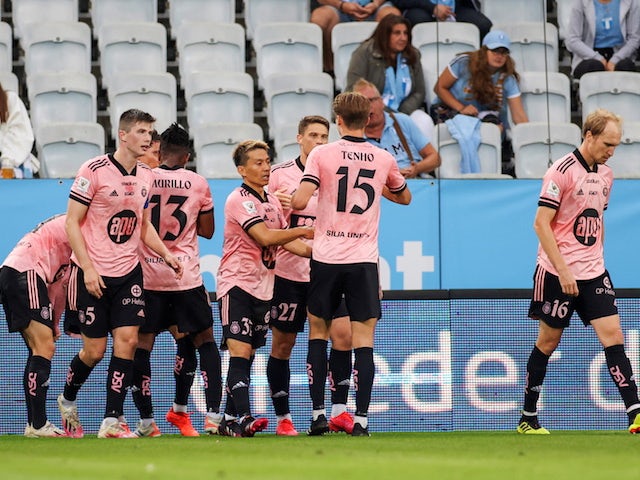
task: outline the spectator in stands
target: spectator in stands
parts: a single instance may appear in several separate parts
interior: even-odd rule
[[[503,131],[508,128],[506,108],[510,110],[512,119],[515,124],[529,122],[525,112],[518,83],[520,77],[515,69],[515,63],[509,55],[510,41],[506,33],[499,30],[492,30],[483,40],[481,48],[475,51],[463,53],[455,57],[440,75],[433,90],[440,101],[432,107],[432,115],[437,124],[459,113],[476,117],[484,121],[490,121],[499,125]]]
[[[634,61],[637,49],[640,45],[640,3],[635,0],[575,0],[571,9],[567,37],[565,41],[566,48],[572,53],[572,76],[579,80],[585,73],[597,71],[637,71]]]
[[[341,22],[362,21],[379,21],[387,15],[391,14],[400,15],[400,10],[393,6],[392,2],[387,0],[318,0],[319,6],[312,11],[310,21],[321,27],[323,34],[323,58],[324,70],[327,72],[333,72],[333,55],[331,41],[331,33],[334,26]]]
[[[411,25],[415,25],[420,23],[438,21],[453,21],[471,23],[477,26],[480,32],[480,38],[484,38],[489,32],[492,26],[492,21],[481,12],[478,0],[438,0],[434,1],[422,0],[393,0],[394,5],[403,11],[403,15],[410,21]]]
[[[16,92],[5,90],[0,84],[0,158],[2,169],[2,178],[29,178],[39,169],[39,162],[31,154],[34,142],[34,135],[26,107]]]
[[[347,74],[347,90],[352,89],[356,81],[363,78],[373,83],[381,94],[385,106],[391,111],[404,113],[410,116],[426,137],[431,138],[433,134],[433,122],[425,110],[426,89],[419,51],[411,44],[411,27],[408,20],[399,15],[387,15],[380,22],[370,37],[366,40],[353,52]]]
[[[144,163],[152,169],[158,167],[160,164],[159,160],[160,156],[160,148],[161,138],[156,129],[151,132],[151,142],[149,147],[145,150],[145,154],[141,157],[138,160]]]
[[[364,79],[359,79],[353,86],[353,91],[362,94],[370,100],[371,106],[369,121],[365,129],[365,136],[368,142],[389,152],[395,157],[402,175],[406,178],[414,178],[429,174],[439,167],[441,162],[440,157],[429,138],[425,137],[408,116],[402,113],[386,112],[380,93],[374,84]]]

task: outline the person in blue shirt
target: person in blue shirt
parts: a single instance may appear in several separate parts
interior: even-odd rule
[[[518,83],[519,79],[514,60],[509,55],[510,41],[505,32],[493,29],[483,40],[481,48],[475,51],[463,53],[455,57],[443,71],[438,79],[434,88],[439,101],[434,106],[433,111],[446,111],[446,115],[449,119],[456,114],[475,116],[483,120],[498,124],[503,132],[508,128],[507,107],[510,111],[511,118],[515,124],[529,122],[524,108]]]
[[[365,129],[365,137],[368,142],[385,150],[392,154],[396,160],[401,173],[405,178],[418,178],[428,175],[440,166],[441,160],[438,153],[430,141],[415,124],[408,115],[398,112],[390,112],[386,110],[380,92],[374,84],[364,79],[360,79],[353,84],[353,91],[362,94],[370,100],[371,106],[369,121]],[[400,131],[404,137],[404,143],[401,138]]]
[[[640,45],[640,3],[636,0],[575,0],[571,9],[567,36],[565,40],[566,47],[572,54],[572,74],[575,79],[581,78],[585,73],[597,71],[638,71],[633,60]]]

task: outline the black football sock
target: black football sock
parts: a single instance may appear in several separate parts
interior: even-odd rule
[[[51,361],[43,357],[34,354],[29,361],[29,371],[27,375],[27,382],[26,389],[28,393],[27,402],[31,405],[32,421],[32,426],[36,429],[42,428],[46,423],[47,419],[46,410],[46,400],[49,384],[49,380],[51,365]]]
[[[198,349],[200,361],[200,369],[203,379],[207,412],[219,413],[222,395],[221,361],[219,351],[215,342],[211,342],[203,343]]]
[[[327,372],[327,350],[328,340],[314,339],[308,341],[307,367],[307,371],[309,379],[309,388],[313,406],[313,410],[321,410],[325,408],[325,392]]]
[[[610,346],[604,349],[606,359],[609,372],[621,395],[631,422],[635,419],[635,416],[640,408],[640,402],[638,396],[637,387],[630,362],[625,352],[624,344]]]
[[[290,377],[290,364],[289,360],[280,359],[270,356],[267,365],[267,376],[271,394],[271,398],[273,403],[276,416],[282,416],[290,413],[289,399]]]
[[[344,351],[338,350],[331,348],[329,356],[329,376],[331,380],[331,396],[332,404],[347,404],[352,367],[352,350]]]
[[[71,362],[67,373],[65,385],[63,393],[64,398],[69,401],[75,401],[77,397],[78,392],[89,376],[93,369],[93,367],[88,366],[80,359],[79,355],[75,355]]]
[[[127,391],[131,384],[133,365],[133,360],[123,359],[112,355],[108,369],[107,384],[106,406],[104,418],[111,417],[117,418],[123,415],[123,406]]]
[[[33,354],[31,349],[29,347],[28,352],[28,356],[23,374],[23,388],[25,396],[25,401],[26,403],[28,424],[32,424],[32,413],[31,404],[28,400],[29,396],[28,385],[28,376],[30,369],[30,362]]]
[[[236,412],[240,417],[251,414],[249,393],[250,373],[250,368],[251,364],[250,360],[240,357],[231,357],[230,359],[227,380],[227,387],[232,397]]]
[[[356,393],[356,416],[365,417],[367,416],[375,373],[375,368],[373,356],[373,348],[369,347],[361,347],[354,349],[355,362],[354,360],[354,386]]]
[[[153,418],[153,411],[151,391],[151,367],[150,358],[151,352],[145,349],[137,348],[134,355],[133,366],[132,395],[136,406],[140,414],[140,418],[145,419]]]
[[[197,359],[195,351],[195,347],[189,337],[184,337],[176,341],[177,346],[174,367],[175,391],[174,403],[181,405],[188,405],[188,399],[194,379],[197,366]]]
[[[527,371],[524,402],[523,410],[528,413],[533,414],[537,413],[537,404],[542,387],[543,382],[546,375],[548,362],[550,357],[534,346],[527,363]]]

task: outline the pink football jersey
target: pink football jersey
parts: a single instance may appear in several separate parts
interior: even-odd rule
[[[304,171],[303,165],[299,158],[273,166],[269,181],[269,191],[274,192],[278,190],[282,190],[291,195],[297,190]],[[310,268],[309,259],[292,253],[283,248],[278,248],[276,256],[276,263],[275,274],[280,277],[299,282],[309,282],[310,278],[309,273]],[[290,227],[311,226],[315,225],[315,215],[317,204],[317,192],[315,192],[304,210],[285,210],[285,216]],[[313,240],[301,239],[310,245]]]
[[[318,201],[316,213],[316,226],[313,247],[313,259],[324,263],[335,264],[378,262],[378,233],[382,190],[385,185],[393,192],[398,192],[406,188],[406,181],[399,171],[395,158],[384,150],[370,144],[363,139],[352,137],[345,137],[340,140],[314,148],[309,155],[302,180],[315,184],[318,188]]]
[[[88,253],[98,273],[103,276],[112,277],[122,276],[132,271],[139,262],[139,249],[142,220],[153,178],[151,170],[144,164],[138,163],[131,174],[127,173],[121,165],[110,155],[102,155],[86,162],[80,167],[68,198],[89,207],[82,225],[81,229]],[[77,264],[77,259],[74,254],[71,259]]]
[[[592,172],[576,149],[575,151],[556,161],[549,169],[544,176],[538,205],[555,209],[557,212],[551,226],[561,254],[576,279],[585,280],[596,278],[605,271],[603,252],[603,214],[607,207],[613,182],[613,174],[611,168],[606,165],[596,165]],[[557,272],[540,245],[538,251],[538,263],[546,270],[557,276]]]
[[[145,289],[157,291],[180,291],[192,289],[202,285],[197,230],[197,223],[199,215],[213,212],[213,201],[208,182],[204,177],[184,168],[169,169],[163,166],[153,170],[154,178],[149,199],[149,206],[151,210],[151,220],[169,251],[183,264],[183,274],[181,279],[177,279],[172,269],[165,265],[163,259],[145,245],[141,245],[142,263]]]
[[[257,192],[243,184],[231,193],[226,200],[224,212],[225,218],[223,249],[223,254],[217,274],[217,297],[221,298],[232,288],[236,286],[260,300],[268,301],[272,298],[273,294],[275,260],[276,246],[263,247],[256,243],[247,232],[250,228],[263,221],[269,229],[281,229],[287,227],[280,203],[276,197],[265,192],[266,200],[261,199]]]
[[[66,215],[57,215],[46,220],[38,225],[35,229],[23,236],[6,258],[3,264],[21,272],[34,269],[36,273],[48,285],[59,279],[68,265],[71,257],[71,250],[65,228]]]

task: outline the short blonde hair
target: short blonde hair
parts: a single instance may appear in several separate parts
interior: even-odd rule
[[[591,132],[593,136],[598,136],[604,131],[608,122],[614,122],[621,130],[622,126],[622,118],[618,115],[610,111],[603,109],[596,109],[596,110],[588,114],[583,124],[582,131],[582,137],[584,138],[587,132]]]
[[[362,94],[355,92],[343,92],[336,96],[333,103],[333,110],[335,115],[341,117],[346,127],[350,129],[362,129],[367,125],[370,109],[370,101]]]

